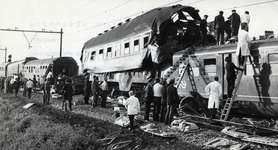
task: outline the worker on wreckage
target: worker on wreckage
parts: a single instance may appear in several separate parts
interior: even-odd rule
[[[158,71],[163,70],[171,66],[172,61],[172,57],[175,52],[186,49],[190,47],[191,54],[194,52],[194,47],[201,45],[201,36],[200,31],[199,24],[201,20],[200,16],[195,11],[186,10],[191,16],[194,20],[190,20],[181,11],[176,12],[171,18],[164,18],[160,15],[155,17],[152,24],[152,28],[151,37],[149,41],[145,46],[147,47],[148,51],[143,61],[142,66],[145,69],[153,70]],[[153,63],[151,64],[147,63],[147,59],[151,59]],[[156,75],[152,74],[152,78],[154,79]]]

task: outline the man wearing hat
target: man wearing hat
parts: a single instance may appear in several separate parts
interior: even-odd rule
[[[206,41],[207,31],[207,21],[208,15],[204,15],[204,18],[201,20],[200,25],[201,38],[202,46],[204,46]]]
[[[237,36],[238,34],[240,24],[241,20],[240,22],[240,17],[236,12],[236,10],[232,10],[232,14],[230,15],[228,19],[230,19],[230,24],[232,36]]]
[[[150,78],[148,79],[148,83],[144,89],[144,97],[145,107],[145,111],[144,120],[148,120],[147,121],[149,120],[149,116],[151,105],[151,104],[153,101],[154,92],[153,89],[152,84],[153,80],[154,79]]]

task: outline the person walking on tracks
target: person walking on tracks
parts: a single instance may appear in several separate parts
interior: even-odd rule
[[[226,73],[227,84],[228,88],[227,86],[227,94],[228,98],[231,98],[232,97],[232,93],[235,86],[235,82],[236,78],[235,69],[239,70],[243,70],[242,69],[236,66],[235,65],[231,60],[230,57],[226,57],[225,60],[227,62],[225,67],[226,69],[226,71],[227,75]]]
[[[212,120],[213,119],[215,118],[216,110],[219,109],[220,103],[220,97],[222,93],[222,87],[220,83],[217,81],[219,80],[218,76],[215,76],[214,79],[214,81],[208,84],[205,88],[206,93],[209,93],[208,108],[210,112]]]
[[[63,97],[64,101],[63,99],[62,109],[65,107],[66,111],[67,109],[65,105],[65,102],[68,101],[68,103],[70,111],[72,111],[72,97],[73,89],[71,83],[70,85],[70,80],[68,79],[66,79],[66,83],[63,88],[63,93],[62,91],[63,95]]]
[[[174,84],[175,80],[173,79],[172,78],[169,82],[169,87],[168,85],[166,92],[167,90],[166,96],[167,94],[167,110],[165,119],[165,123],[166,125],[170,125],[173,120],[174,115],[177,113],[177,109],[180,102],[180,100],[178,94],[177,89],[178,88],[174,87]]]
[[[31,98],[31,94],[33,87],[33,82],[30,77],[29,79],[26,83],[27,92],[28,98],[29,100]]]
[[[129,116],[130,124],[130,131],[133,132],[134,132],[134,119],[135,115],[139,114],[140,112],[140,106],[139,99],[134,96],[135,95],[133,91],[130,91],[129,94],[130,97],[126,100],[125,106],[127,109],[127,115]]]
[[[148,79],[148,83],[147,85],[144,89],[144,97],[145,107],[145,111],[144,120],[149,121],[149,115],[151,107],[151,103],[153,102],[153,96],[154,94],[152,85],[153,79],[151,78]]]

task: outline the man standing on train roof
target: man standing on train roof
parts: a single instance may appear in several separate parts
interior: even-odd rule
[[[241,20],[240,22],[240,16],[236,13],[236,9],[235,11],[233,8],[232,13],[229,17],[228,19],[230,19],[230,24],[232,35],[233,36],[237,36],[238,34],[240,24]]]
[[[169,85],[166,90],[167,94],[166,92],[167,98],[167,110],[165,118],[165,125],[170,125],[173,120],[174,115],[177,113],[177,109],[180,102],[180,100],[178,94],[177,89],[174,85],[175,81],[176,80],[172,79],[169,81]]]
[[[92,87],[93,102],[93,107],[97,107],[97,101],[100,93],[99,82],[98,77],[96,76],[93,77],[94,79]]]
[[[249,11],[245,11],[245,14],[241,16],[241,23],[247,23],[247,33],[249,31],[249,27],[250,19]]]
[[[152,85],[153,80],[154,79],[150,78],[149,77],[148,82],[145,88],[144,89],[144,95],[145,111],[144,120],[149,121],[149,115],[151,107],[151,103],[153,102],[153,97],[154,93]]]
[[[205,88],[206,93],[209,93],[208,108],[211,115],[211,118],[214,119],[215,119],[216,110],[219,109],[220,103],[220,97],[222,94],[222,87],[220,83],[217,81],[219,80],[218,76],[215,76],[214,79],[214,81],[208,84]]]
[[[108,89],[107,78],[105,75],[104,80],[100,86],[101,90],[102,88],[101,98],[102,96],[101,107],[104,108],[106,107],[107,96],[108,94]]]
[[[245,61],[246,61],[246,57],[250,55],[250,51],[249,46],[250,48],[250,42],[249,35],[247,31],[247,23],[242,23],[241,26],[241,31],[239,32],[238,39],[236,54],[238,57],[240,66],[243,66]]]
[[[243,70],[242,69],[236,66],[235,65],[231,60],[230,57],[226,57],[225,60],[227,62],[225,67],[226,69],[226,71],[227,75],[226,73],[227,85],[227,94],[228,98],[231,98],[232,97],[232,93],[235,85],[236,76],[235,71],[235,69],[239,70]]]
[[[217,34],[217,45],[221,45],[224,44],[224,34],[225,24],[225,20],[223,16],[223,11],[221,11],[220,10],[219,15],[216,16],[214,20],[214,29],[216,30]]]
[[[161,101],[164,93],[164,89],[163,85],[160,84],[160,78],[156,78],[155,81],[155,83],[153,87],[154,95],[153,99],[154,103],[153,116],[153,120],[155,121],[159,121],[159,117],[161,108]]]
[[[207,21],[208,15],[204,15],[204,18],[201,20],[200,25],[201,39],[202,46],[203,46],[207,43],[206,42],[207,31],[208,33],[207,28]]]
[[[30,77],[29,80],[26,82],[26,86],[28,95],[28,99],[32,98],[31,97],[31,93],[33,88],[33,84],[34,85],[32,80],[31,79]]]

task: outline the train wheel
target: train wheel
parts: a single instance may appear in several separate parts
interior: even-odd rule
[[[199,114],[201,113],[199,105],[197,102],[197,100],[193,97],[186,97],[182,99],[180,103],[180,108],[181,108],[183,112],[190,113]]]

